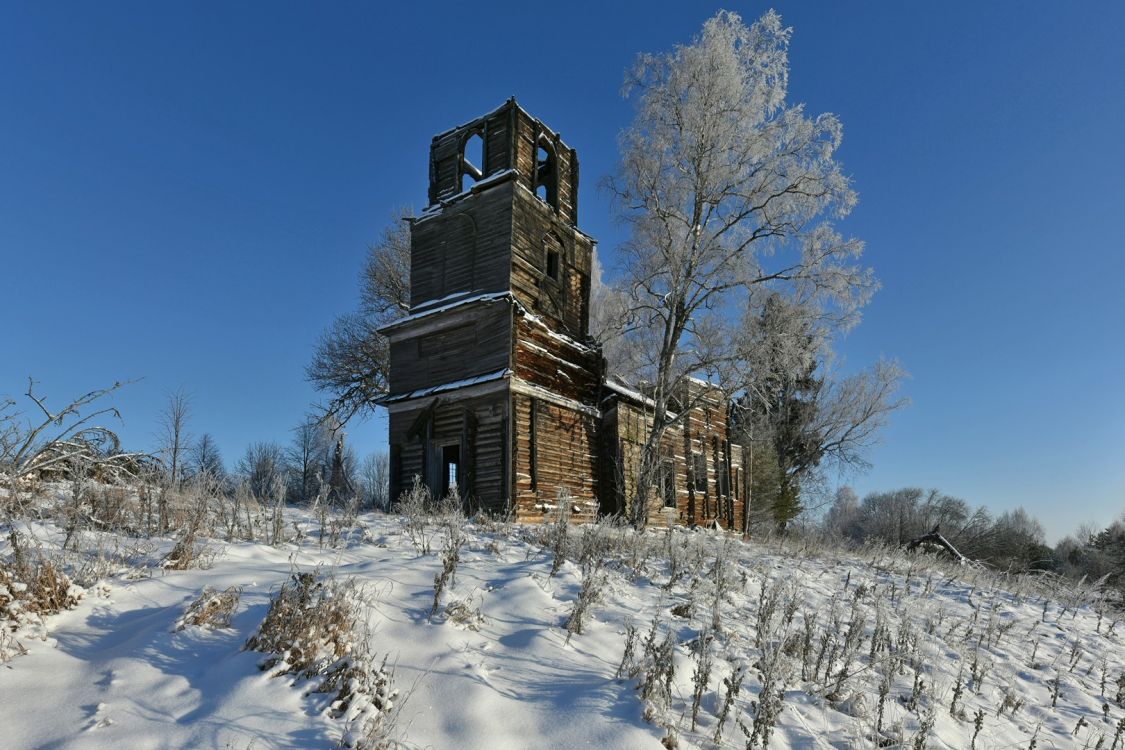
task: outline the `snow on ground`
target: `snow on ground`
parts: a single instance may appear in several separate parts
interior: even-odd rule
[[[279,545],[204,540],[215,557],[208,568],[164,572],[157,563],[173,541],[138,546],[73,609],[48,618],[49,639],[20,636],[27,653],[0,667],[0,744],[7,748],[206,748],[333,747],[345,730],[306,683],[260,671],[265,655],[242,649],[264,618],[271,596],[296,571],[328,570],[339,580],[353,577],[362,584],[371,649],[394,666],[394,686],[400,693],[393,735],[408,748],[557,748],[762,747],[781,748],[920,747],[941,748],[1124,747],[1125,627],[1090,588],[1007,577],[878,548],[853,553],[810,544],[744,543],[718,532],[678,530],[641,533],[606,526],[570,527],[562,544],[559,527],[429,521],[430,552],[422,553],[398,516],[363,515],[336,547],[319,545],[315,517],[287,510],[286,528],[304,533]],[[205,586],[244,590],[230,628],[174,630],[176,621]],[[481,615],[459,624],[442,612],[429,617],[450,528],[467,534],[453,584],[442,594],[441,605],[460,599]],[[50,522],[16,523],[17,528],[57,551],[63,534]],[[585,582],[596,595],[579,633],[566,629]],[[86,532],[81,542],[87,549],[114,547],[102,535]],[[661,644],[669,644],[673,673],[659,657]],[[558,548],[569,552],[551,576]]]

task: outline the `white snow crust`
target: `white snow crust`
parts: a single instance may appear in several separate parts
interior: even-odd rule
[[[981,711],[978,748],[1026,748],[1035,736],[1038,748],[1109,747],[1125,709],[1113,695],[1125,665],[1125,629],[1118,612],[1094,605],[1091,589],[1010,577],[879,548],[852,553],[802,542],[746,543],[717,531],[570,531],[573,553],[599,537],[615,547],[597,573],[569,559],[551,576],[552,556],[543,527],[466,523],[467,542],[448,599],[464,599],[480,609],[479,631],[430,615],[443,531],[432,522],[433,553],[420,554],[396,516],[365,514],[337,548],[318,546],[315,517],[291,509],[285,527],[303,534],[280,545],[206,540],[215,557],[209,569],[163,572],[155,562],[173,542],[159,539],[146,553],[143,540],[85,537],[85,545],[136,545],[135,559],[89,588],[77,608],[48,618],[48,639],[24,638],[27,653],[0,666],[0,744],[5,748],[329,748],[345,731],[293,678],[271,678],[258,669],[264,655],[241,650],[265,614],[270,595],[296,570],[332,569],[338,577],[354,576],[363,586],[372,649],[389,655],[402,707],[396,729],[405,748],[505,750],[529,748],[656,748],[672,732],[679,748],[713,748],[724,678],[741,664],[747,676],[719,746],[744,748],[747,740],[733,718],[750,727],[760,696],[763,650],[783,648],[815,618],[814,645],[833,610],[867,639],[883,627],[892,647],[900,637],[917,639],[925,697],[917,712],[906,708],[914,671],[892,674],[882,726],[893,747],[914,747],[921,715],[935,719],[923,746],[968,749]],[[843,696],[795,671],[784,684],[784,706],[770,737],[769,748],[871,748],[883,654],[863,639]],[[628,624],[646,633],[654,616],[673,641],[676,669],[670,706],[647,718],[637,690],[641,677],[619,676]],[[243,587],[242,599],[229,628],[172,630],[184,609],[205,588]],[[705,633],[716,660],[694,732],[690,726],[695,649]],[[605,575],[603,595],[592,608],[582,632],[568,639],[564,626],[587,575]],[[760,633],[763,592],[786,591],[796,604],[789,626]],[[17,523],[47,549],[57,549],[64,535],[52,523]],[[717,572],[710,563],[725,548],[729,589],[712,603]],[[960,676],[962,709],[952,716],[949,707]],[[676,579],[661,548],[682,561]],[[677,616],[672,609],[693,602],[694,614]],[[1106,695],[1100,687],[1102,669],[1109,671]],[[969,679],[973,661],[984,677]],[[710,630],[715,606],[722,624]]]

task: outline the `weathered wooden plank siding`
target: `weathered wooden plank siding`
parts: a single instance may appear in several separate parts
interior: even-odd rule
[[[471,398],[450,398],[420,399],[416,408],[394,411],[390,414],[389,437],[392,450],[401,456],[394,481],[399,492],[409,488],[415,475],[421,476],[435,494],[441,485],[441,448],[446,445],[463,445],[468,449],[461,454],[461,494],[470,507],[501,511],[507,507],[508,497],[504,475],[506,455],[504,436],[508,420],[508,396],[506,391]],[[471,436],[464,435],[467,427],[471,430]]]
[[[740,528],[746,487],[734,483],[735,471],[742,475],[742,452],[740,446],[729,444],[725,411],[718,399],[705,399],[684,416],[683,421],[668,430],[662,439],[661,453],[672,465],[675,500],[675,508],[665,507],[664,487],[657,487],[650,493],[648,515],[652,525],[681,524],[704,524],[717,521],[726,528]],[[628,513],[633,501],[640,472],[642,449],[652,425],[652,414],[644,406],[622,399],[612,410],[606,410],[601,443],[614,453],[602,459],[602,475],[614,477],[608,490],[614,494],[603,499],[602,507],[609,512]],[[694,455],[702,455],[703,472],[696,478]]]
[[[579,340],[586,338],[588,327],[588,297],[592,244],[589,238],[568,225],[542,201],[529,192],[516,187],[512,211],[512,251],[511,288],[517,299],[529,309],[543,316],[560,330]],[[561,249],[557,280],[547,274],[547,247],[555,242]]]
[[[479,303],[458,312],[456,316],[444,316],[418,335],[392,340],[390,347],[391,370],[394,374],[391,395],[406,393],[498,371],[509,366],[510,352],[512,305],[506,299],[484,303]]]
[[[552,336],[542,324],[517,311],[515,318],[515,339],[513,368],[517,377],[558,394],[567,399],[593,406],[599,388],[601,359],[600,352],[596,349],[574,346],[556,336]]]
[[[411,307],[459,293],[499,292],[508,289],[510,271],[512,216],[514,182],[509,180],[472,194],[446,207],[440,215],[417,221],[411,225]]]
[[[582,521],[594,520],[597,512],[597,423],[593,416],[515,392],[512,397],[514,424],[513,437],[515,504],[517,518],[524,521],[542,521],[555,504],[560,490],[567,492],[579,510],[574,519]]]
[[[637,484],[640,474],[642,450],[652,424],[652,414],[642,406],[626,401],[620,401],[616,407],[615,422],[618,460],[614,469],[619,477],[617,505],[628,515],[636,494]],[[651,524],[659,526],[675,523],[688,524],[694,522],[689,505],[688,469],[683,450],[682,430],[671,427],[662,438],[661,452],[665,459],[672,461],[676,503],[675,508],[665,508],[663,488],[654,487],[649,496],[648,518]]]
[[[577,225],[578,160],[576,152],[564,143],[559,135],[518,106],[513,100],[495,111],[457,128],[435,136],[431,143],[430,160],[431,183],[429,193],[430,205],[448,200],[462,193],[464,189],[462,155],[466,142],[476,134],[484,139],[484,163],[477,165],[485,177],[510,168],[518,169],[520,182],[531,192],[535,192],[534,179],[537,173],[537,157],[540,137],[551,147],[555,162],[554,168],[557,190],[557,214],[569,225]]]
[[[576,191],[578,162],[576,153],[564,144],[559,135],[521,109],[517,116],[517,144],[516,167],[524,178],[526,186],[534,193],[534,185],[531,180],[535,172],[540,136],[550,144],[555,160],[555,172],[557,183],[557,212],[561,220],[570,225],[577,225]]]
[[[516,124],[515,111],[518,107],[513,101],[499,109],[463,126],[435,136],[431,143],[430,160],[431,167],[429,199],[431,204],[452,198],[463,191],[461,157],[465,142],[474,135],[480,135],[484,141],[484,163],[476,165],[485,176],[510,168],[512,161],[512,127]]]

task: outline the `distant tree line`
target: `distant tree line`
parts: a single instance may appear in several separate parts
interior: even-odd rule
[[[185,449],[179,482],[205,474],[230,490],[242,483],[254,499],[275,501],[281,497],[288,503],[305,504],[324,502],[334,505],[352,504],[368,508],[389,509],[389,459],[385,452],[374,452],[361,459],[346,439],[346,434],[338,423],[309,416],[296,425],[287,444],[269,440],[251,443],[229,471],[213,438],[208,432],[189,441]],[[169,461],[164,461],[165,481],[173,481]],[[170,449],[165,444],[160,453],[165,456]]]
[[[214,437],[208,433],[192,434],[192,396],[182,389],[169,393],[156,421],[155,445],[152,451],[124,451],[117,434],[101,420],[120,418],[119,412],[106,402],[124,383],[117,383],[56,406],[36,389],[36,382],[30,380],[22,403],[10,398],[0,398],[0,482],[91,480],[108,484],[139,483],[156,491],[154,528],[167,529],[171,523],[167,501],[170,491],[180,490],[190,483],[205,480],[210,490],[228,494],[240,492],[260,502],[334,505],[381,509],[389,509],[389,462],[386,452],[374,452],[361,459],[348,442],[342,423],[327,410],[300,419],[286,444],[267,440],[250,444],[232,466],[227,464]]]
[[[1105,579],[1107,585],[1125,594],[1125,515],[1103,529],[1087,524],[1052,547],[1047,544],[1042,524],[1021,507],[995,516],[983,507],[972,507],[964,500],[933,490],[906,488],[885,492],[872,492],[861,500],[850,487],[840,487],[819,524],[822,530],[855,542],[877,540],[896,545],[903,545],[935,529],[964,555],[993,567],[1018,572],[1051,572],[1091,580]]]

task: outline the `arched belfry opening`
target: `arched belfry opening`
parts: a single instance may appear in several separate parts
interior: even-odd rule
[[[460,170],[461,174],[460,185],[461,192],[468,190],[475,183],[483,179],[485,163],[485,142],[481,132],[470,132],[463,140],[460,155]]]
[[[533,179],[535,195],[553,208],[558,209],[558,171],[556,151],[550,140],[545,135],[539,137],[536,150],[535,171]]]

